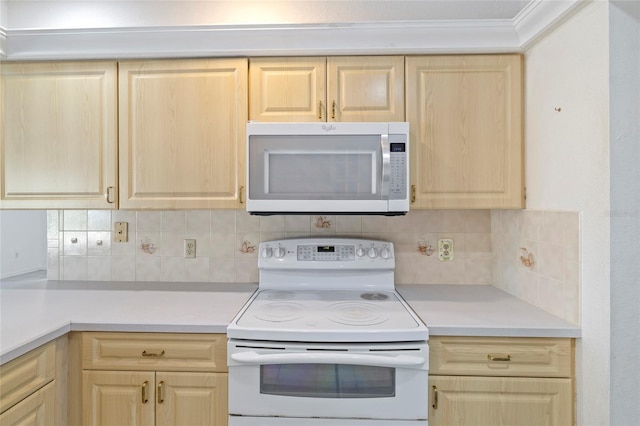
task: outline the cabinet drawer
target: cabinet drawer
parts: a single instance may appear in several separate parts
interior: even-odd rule
[[[88,332],[82,334],[82,368],[97,370],[132,370],[197,371],[226,372],[226,334],[176,334],[154,333],[98,333]]]
[[[462,337],[432,337],[429,342],[430,352],[430,375],[491,376],[557,377],[572,377],[572,359],[573,347],[571,339],[555,338],[484,338]]]
[[[51,381],[55,378],[55,362],[56,355],[55,342],[50,342],[0,367],[0,412],[3,412],[32,393],[36,391]]]

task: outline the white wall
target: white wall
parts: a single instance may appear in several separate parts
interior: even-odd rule
[[[525,125],[527,208],[545,210],[569,210],[581,212],[582,337],[577,344],[576,362],[577,386],[577,421],[579,425],[609,425],[610,363],[610,260],[609,245],[610,241],[609,90],[609,39],[608,2],[592,2],[525,52],[526,64],[525,91]]]
[[[610,26],[610,90],[611,126],[610,132],[611,152],[611,425],[622,425],[638,423],[640,416],[640,341],[640,229],[640,2],[616,1],[611,3],[609,20]]]
[[[47,226],[46,211],[25,211],[3,210],[0,214],[0,279],[16,275],[47,269]]]

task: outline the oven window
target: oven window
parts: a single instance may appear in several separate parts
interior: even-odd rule
[[[372,398],[395,397],[395,368],[340,364],[275,364],[260,366],[260,393],[265,394],[298,397],[327,398]]]

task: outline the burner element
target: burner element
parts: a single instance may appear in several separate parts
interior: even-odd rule
[[[263,305],[253,316],[265,321],[276,322],[281,322],[297,320],[303,316],[304,306],[300,304],[291,302],[276,302]]]
[[[330,320],[341,324],[359,326],[366,326],[379,324],[389,320],[388,314],[374,304],[363,302],[340,302],[332,304],[328,307]]]
[[[268,292],[266,296],[267,299],[272,300],[289,300],[294,298],[296,294],[292,291],[274,291],[272,292]]]
[[[359,296],[363,299],[370,300],[386,300],[390,297],[386,294],[382,293],[364,293]]]

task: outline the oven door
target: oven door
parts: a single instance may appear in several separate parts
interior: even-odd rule
[[[335,344],[276,342],[230,340],[228,346],[229,384],[229,413],[233,416],[338,419],[362,419],[421,421],[424,426],[428,412],[428,348],[426,342],[395,343],[357,343]],[[234,423],[239,424],[271,424],[267,423]]]

